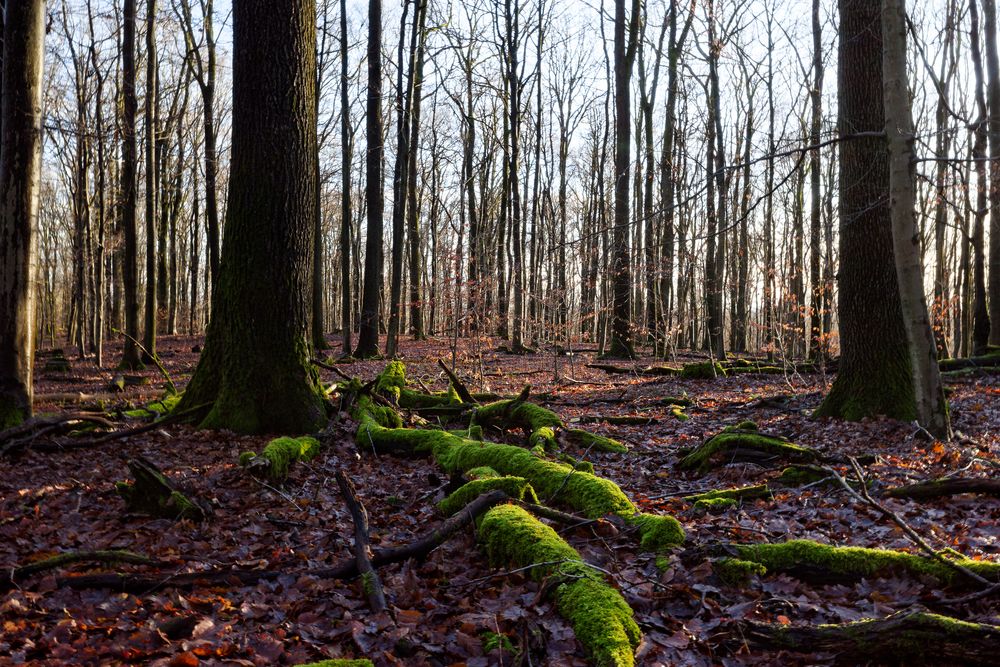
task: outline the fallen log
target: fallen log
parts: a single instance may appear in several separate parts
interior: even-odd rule
[[[753,422],[742,422],[734,426],[729,427],[692,450],[681,459],[679,467],[686,470],[696,470],[703,473],[715,465],[720,465],[742,459],[762,461],[785,460],[793,462],[810,462],[823,459],[816,450],[789,442],[778,436],[761,434]]]
[[[919,500],[924,500],[947,496],[969,493],[989,495],[1000,498],[1000,480],[984,478],[941,478],[943,479],[930,480],[888,489],[884,494],[889,497],[908,498]]]
[[[1000,626],[969,622],[916,609],[902,611],[882,619],[868,619],[852,623],[804,626],[738,621],[733,626],[730,641],[735,647],[747,642],[760,647],[777,648],[806,653],[834,653],[839,664],[885,662],[896,664],[927,664],[995,665],[1000,651]]]

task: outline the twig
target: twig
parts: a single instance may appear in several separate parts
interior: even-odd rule
[[[475,404],[478,403],[466,387],[441,359],[438,359],[438,364],[448,377],[452,385],[463,402]]]
[[[847,457],[860,483],[860,491],[853,488],[841,475],[831,468],[823,467],[852,497],[868,505],[900,527],[912,542],[931,557],[982,585],[986,587],[992,587],[993,583],[978,574],[954,561],[946,558],[932,547],[898,515],[880,504],[872,498],[868,492],[863,473],[860,466],[854,457]]]

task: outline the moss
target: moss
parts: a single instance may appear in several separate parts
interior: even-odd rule
[[[373,661],[366,659],[330,659],[312,663],[304,663],[293,666],[295,667],[374,667]]]
[[[759,429],[757,424],[751,420],[744,420],[736,424],[728,426],[723,429],[723,432],[743,432],[747,431],[758,432]]]
[[[375,391],[390,396],[398,402],[400,398],[400,392],[405,386],[406,382],[405,365],[399,361],[390,361],[376,379],[375,387]]]
[[[890,345],[876,347],[882,354],[875,360],[868,354],[864,354],[852,364],[847,364],[842,357],[838,373],[829,392],[820,407],[813,412],[814,417],[837,417],[852,421],[880,415],[908,422],[916,419],[916,406],[910,361],[905,338]]]
[[[811,461],[818,458],[817,452],[809,448],[787,442],[773,437],[745,432],[724,432],[715,436],[692,451],[681,460],[679,467],[683,469],[694,469],[704,472],[712,466],[712,459],[718,455],[738,449],[748,449],[763,452],[795,461]]]
[[[173,411],[181,400],[183,394],[173,394],[167,393],[161,399],[151,402],[141,408],[123,411],[124,416],[134,418],[157,418],[166,415]]]
[[[512,405],[518,399],[508,399],[494,402],[477,408],[473,415],[473,423],[485,426],[498,426],[502,428],[519,427],[530,433],[546,427],[553,429],[562,427],[562,420],[553,412],[547,409],[529,402],[522,401],[511,409]]]
[[[684,500],[696,503],[703,500],[728,499],[736,500],[751,499],[768,497],[772,494],[769,488],[766,484],[764,484],[728,489],[716,490],[684,497]]]
[[[739,558],[761,564],[769,571],[788,572],[818,569],[832,574],[850,578],[881,576],[903,572],[914,576],[931,578],[945,585],[957,584],[961,575],[956,570],[936,560],[919,555],[897,551],[856,547],[838,547],[819,543],[809,540],[794,540],[782,543],[770,544],[739,545],[735,547]],[[987,579],[993,581],[1000,581],[1000,563],[989,561],[977,561],[948,554],[949,558]]]
[[[485,466],[480,466],[466,471],[465,476],[471,480],[480,479],[493,478],[500,477],[500,474],[492,468]]]
[[[658,553],[680,544],[685,540],[685,533],[679,522],[673,516],[657,515],[643,513],[634,515],[625,519],[631,524],[639,528],[641,534],[640,545],[645,550]]]
[[[266,460],[267,474],[271,479],[279,481],[284,480],[287,476],[291,465],[298,461],[309,461],[319,453],[319,442],[314,438],[306,436],[298,438],[282,437],[270,441],[258,458]]]
[[[482,494],[496,489],[503,490],[511,499],[522,500],[536,505],[539,501],[537,496],[529,481],[521,477],[503,476],[473,480],[467,483],[449,495],[437,505],[438,510],[445,516],[449,516],[461,510],[470,502]]]
[[[686,421],[690,419],[690,416],[683,412],[683,408],[675,405],[670,408],[670,412],[674,417],[680,421]]]
[[[753,576],[761,576],[767,573],[766,567],[756,562],[733,558],[722,558],[713,562],[713,569],[716,575],[725,583],[733,587],[745,586]]]
[[[135,484],[127,482],[120,481],[115,483],[116,493],[124,500],[129,511],[152,516],[176,520],[187,519],[198,521],[204,518],[203,510],[178,491],[173,491],[168,494],[161,494],[142,488],[137,488]]]
[[[252,451],[243,451],[239,456],[239,466],[245,467],[257,456],[256,452]]]
[[[499,650],[511,653],[515,653],[515,646],[508,636],[503,634],[498,634],[490,631],[486,631],[481,634],[483,652],[488,653],[495,650]]]
[[[633,618],[633,612],[617,590],[606,584],[598,572],[584,563],[577,552],[551,529],[517,506],[503,505],[494,508],[485,514],[479,526],[479,535],[492,564],[529,568],[530,576],[539,581],[546,579],[559,582],[551,593],[560,614],[570,622],[579,641],[598,667],[628,667],[634,664],[634,651],[641,639],[641,633]]]
[[[719,362],[705,362],[684,364],[681,370],[680,379],[713,379],[717,377],[726,377],[727,373],[723,367]]]
[[[799,465],[787,467],[783,469],[777,479],[781,484],[798,487],[818,482],[831,477],[829,473],[815,466]]]
[[[18,401],[12,397],[0,394],[0,431],[20,425],[28,418],[28,414]]]
[[[719,512],[736,507],[740,502],[734,498],[710,498],[695,501],[693,508],[698,511]]]
[[[529,438],[529,447],[533,448],[541,446],[546,451],[554,451],[557,447],[554,430],[550,427],[546,426],[532,432]]]
[[[589,473],[594,475],[595,471],[593,464],[590,461],[578,460],[568,454],[560,453],[558,456],[559,461],[563,462],[572,469]]]
[[[627,447],[619,441],[592,433],[582,429],[567,429],[567,436],[574,442],[583,448],[601,452],[623,453],[628,451]]]

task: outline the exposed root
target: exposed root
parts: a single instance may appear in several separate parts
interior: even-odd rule
[[[314,438],[306,436],[297,438],[283,437],[271,440],[260,455],[250,451],[241,453],[239,461],[241,465],[257,476],[266,476],[275,482],[281,482],[286,479],[293,464],[299,461],[309,461],[319,453],[320,443]]]

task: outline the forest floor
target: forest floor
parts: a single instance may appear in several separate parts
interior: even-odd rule
[[[408,544],[442,519],[434,512],[447,477],[430,458],[375,456],[354,446],[354,423],[344,417],[335,443],[310,463],[296,465],[283,489],[250,477],[236,462],[240,451],[261,451],[268,440],[174,424],[93,448],[26,452],[0,465],[0,571],[69,550],[126,549],[166,563],[156,570],[166,585],[138,595],[62,587],[59,576],[97,571],[148,572],[142,565],[79,565],[0,586],[0,664],[290,665],[330,657],[369,657],[378,665],[453,665],[588,664],[573,631],[527,574],[490,567],[470,527],[418,562],[387,565],[379,570],[389,603],[388,614],[372,615],[360,583],[297,575],[305,569],[330,566],[352,558],[353,525],[333,475],[341,469],[353,480],[370,517],[373,547]],[[837,660],[833,653],[783,653],[740,642],[736,621],[750,620],[792,625],[845,622],[882,617],[918,604],[932,608],[950,593],[907,575],[820,584],[784,574],[766,574],[736,587],[721,582],[699,545],[812,539],[833,544],[917,551],[899,527],[836,485],[818,484],[796,489],[772,484],[773,495],[715,513],[701,513],[682,497],[703,491],[773,481],[785,464],[730,463],[703,474],[678,470],[679,452],[742,420],[755,420],[762,430],[839,456],[877,454],[866,470],[874,497],[938,549],[952,548],[974,560],[1000,557],[1000,498],[967,494],[921,502],[880,497],[885,488],[953,473],[996,478],[1000,462],[1000,374],[950,379],[952,418],[958,435],[952,443],[927,442],[912,425],[884,419],[856,423],[810,419],[832,378],[816,375],[743,375],[705,381],[611,373],[588,367],[595,354],[513,356],[492,351],[491,345],[459,340],[456,367],[471,389],[515,394],[528,382],[565,421],[595,416],[642,415],[650,422],[631,426],[588,424],[590,429],[629,444],[628,454],[589,454],[598,474],[615,481],[642,511],[675,515],[688,536],[660,570],[653,554],[640,552],[634,535],[587,526],[559,531],[589,562],[607,571],[635,612],[644,636],[635,661],[641,665],[825,664]],[[164,381],[154,367],[141,372],[150,382],[115,394],[106,389],[116,371],[79,360],[66,348],[73,369],[67,373],[46,372],[42,358],[35,376],[41,414],[76,410],[71,394],[83,392],[84,403],[101,400],[125,427],[143,423],[114,412],[159,398]],[[210,520],[198,524],[127,515],[113,484],[128,477],[127,458],[143,455],[215,510]],[[253,586],[197,586],[186,591],[168,588],[172,575],[224,566],[280,570],[288,574]],[[448,384],[436,361],[451,358],[450,340],[402,343],[408,377],[438,391]],[[180,387],[194,370],[200,338],[161,337],[160,358]],[[967,620],[1000,623],[998,599],[987,597],[944,612]],[[384,368],[384,361],[338,365],[344,373],[369,381]],[[656,399],[684,395],[692,400],[684,422]],[[116,362],[121,346],[109,345],[105,357]],[[327,384],[338,379],[324,369]]]

